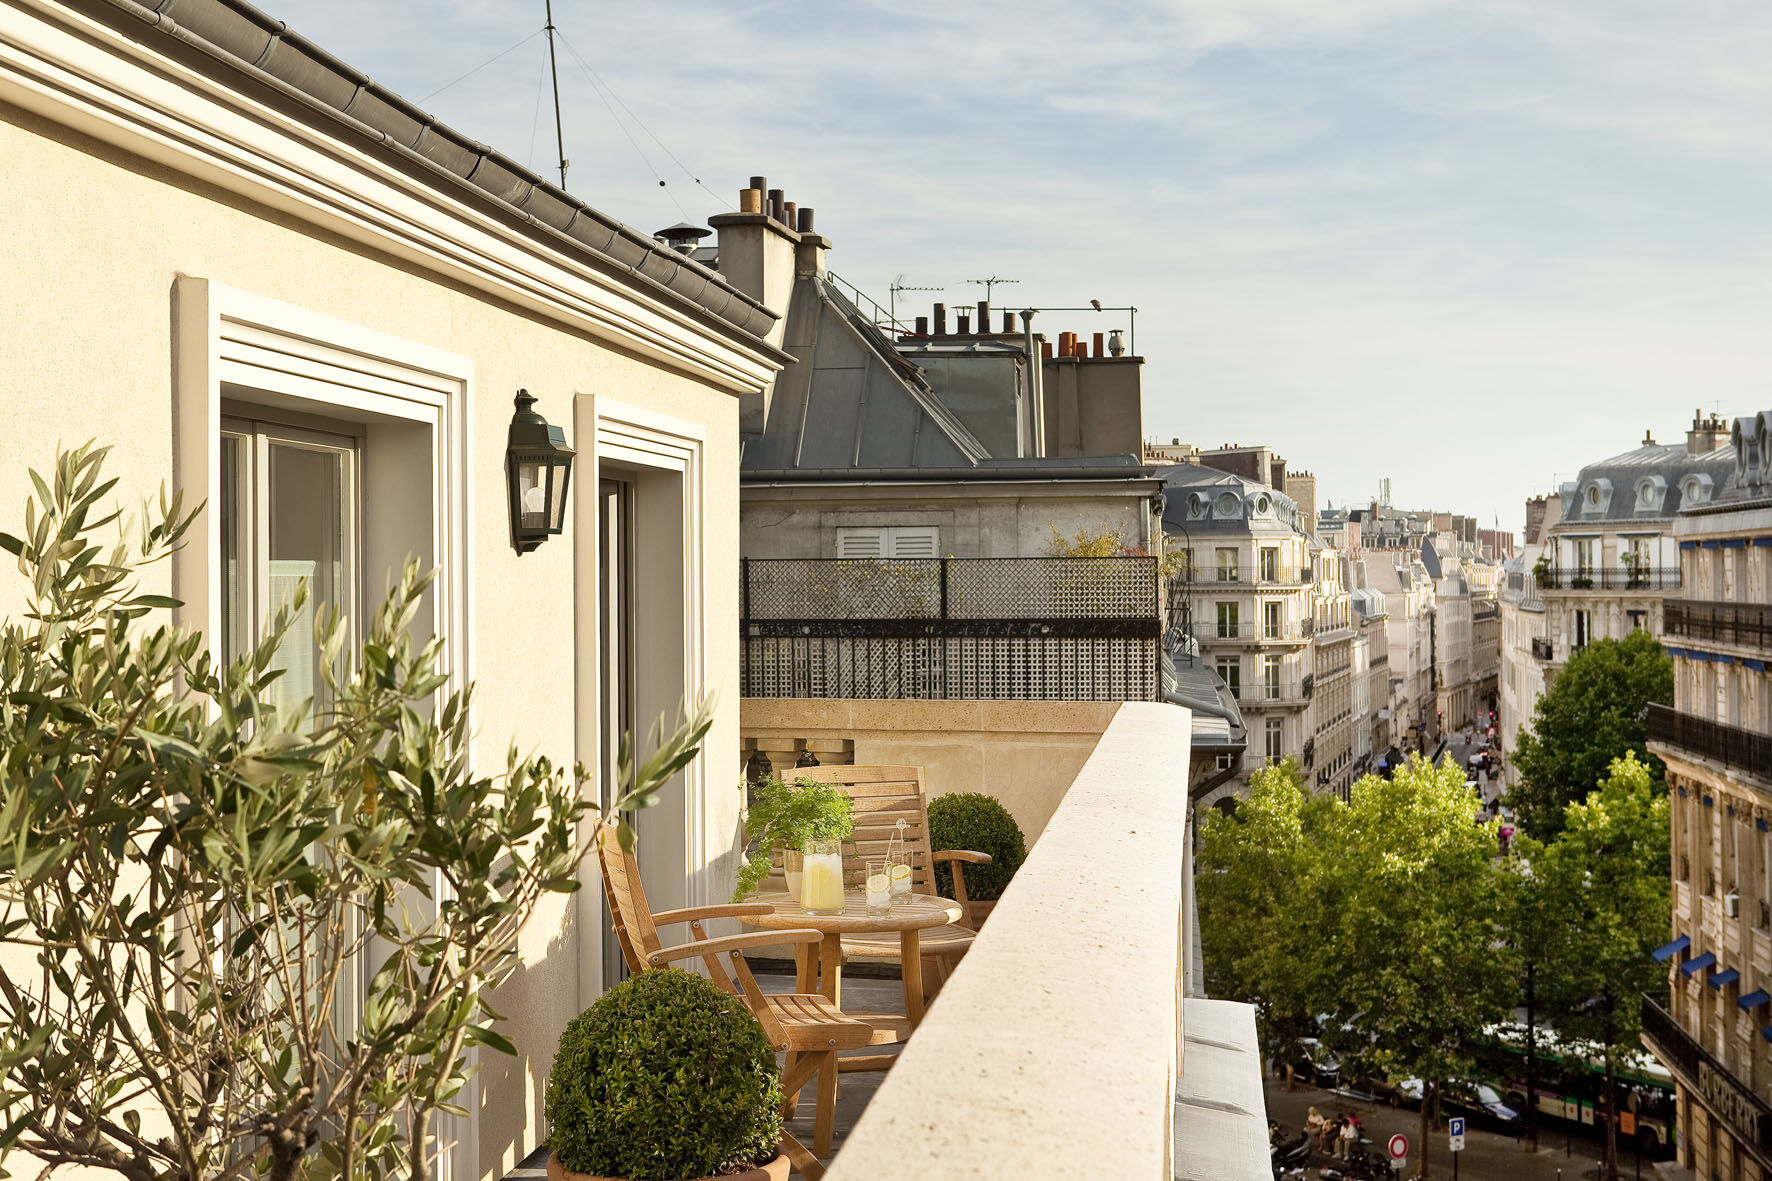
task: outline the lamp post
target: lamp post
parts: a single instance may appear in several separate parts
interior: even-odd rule
[[[531,408],[538,400],[521,388],[514,399],[516,408],[509,430],[507,450],[508,493],[513,547],[521,554],[535,549],[549,537],[562,533],[566,496],[575,451],[567,445],[562,430],[550,424]]]

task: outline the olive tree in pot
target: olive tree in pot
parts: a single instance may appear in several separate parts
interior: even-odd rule
[[[950,865],[939,862],[935,867],[936,888],[942,895],[959,899],[968,908],[970,923],[981,924],[1026,857],[1026,839],[1013,817],[997,799],[981,793],[955,793],[934,798],[927,806],[931,845],[935,850],[969,850],[989,855],[989,863],[972,865],[963,871],[964,899],[958,894]]]
[[[573,891],[599,817],[586,773],[515,753],[490,775],[469,761],[469,690],[451,691],[441,640],[413,638],[431,579],[409,564],[353,650],[335,612],[316,624],[324,703],[277,704],[278,653],[304,596],[272,617],[262,639],[223,663],[201,636],[165,621],[176,601],[143,589],[144,572],[177,549],[196,517],[170,496],[114,540],[101,447],[61,454],[47,478],[35,473],[21,533],[0,536],[28,583],[26,610],[0,622],[0,958],[35,968],[0,974],[0,1162],[19,1149],[49,1169],[80,1165],[134,1181],[370,1181],[434,1177],[440,1114],[467,1115],[459,1100],[477,1046],[512,1053],[490,1004],[492,989],[515,968],[518,931],[546,893]],[[644,807],[694,755],[711,722],[705,706],[641,763],[624,740],[613,811]]]
[[[807,780],[787,782],[774,772],[754,788],[744,823],[747,844],[753,851],[737,872],[733,901],[741,901],[756,891],[769,874],[773,864],[773,849],[781,848],[789,892],[797,901],[801,853],[811,841],[846,841],[853,833],[853,800],[841,787]]]
[[[790,1159],[780,1148],[782,1095],[775,1055],[764,1029],[739,998],[727,994],[705,978],[679,969],[648,970],[614,987],[565,1028],[546,1087],[545,1110],[549,1126],[549,1181],[600,1181],[607,1178],[683,1181],[690,1178],[737,1177],[749,1181],[781,1181],[789,1175]]]

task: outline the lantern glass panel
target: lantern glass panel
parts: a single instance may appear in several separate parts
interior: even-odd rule
[[[517,463],[517,485],[520,523],[523,529],[543,529],[547,527],[547,489],[543,472],[545,464],[532,460],[524,460]]]
[[[556,458],[552,463],[550,470],[550,488],[551,528],[554,533],[563,532],[566,493],[571,471],[571,458]]]

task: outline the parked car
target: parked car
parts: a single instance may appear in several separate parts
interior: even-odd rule
[[[1439,1098],[1441,1115],[1452,1114],[1464,1115],[1479,1125],[1508,1134],[1518,1134],[1522,1125],[1522,1117],[1516,1109],[1506,1103],[1496,1089],[1487,1083],[1455,1080],[1444,1083]],[[1423,1088],[1420,1079],[1408,1078],[1390,1087],[1386,1096],[1393,1106],[1419,1107],[1422,1101]]]
[[[1331,1089],[1339,1085],[1341,1066],[1336,1056],[1315,1037],[1299,1039],[1289,1061],[1298,1077],[1320,1087]]]

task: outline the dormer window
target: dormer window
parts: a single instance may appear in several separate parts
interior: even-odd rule
[[[1200,492],[1193,492],[1188,495],[1187,510],[1189,519],[1196,520],[1204,518],[1206,511],[1206,499]]]
[[[1271,511],[1272,505],[1271,499],[1265,495],[1259,495],[1255,502],[1255,512],[1259,515],[1266,515]]]
[[[1596,478],[1588,483],[1582,493],[1582,514],[1587,515],[1600,515],[1608,510],[1612,496],[1612,486],[1610,480],[1605,478]]]
[[[1634,506],[1636,512],[1658,512],[1661,508],[1665,497],[1666,483],[1662,477],[1645,477],[1637,482],[1635,487]]]
[[[1215,511],[1218,518],[1233,519],[1240,517],[1240,498],[1234,493],[1227,491],[1219,495],[1215,504]]]
[[[1698,473],[1686,477],[1681,486],[1681,507],[1705,503],[1711,499],[1712,481],[1708,474]]]

